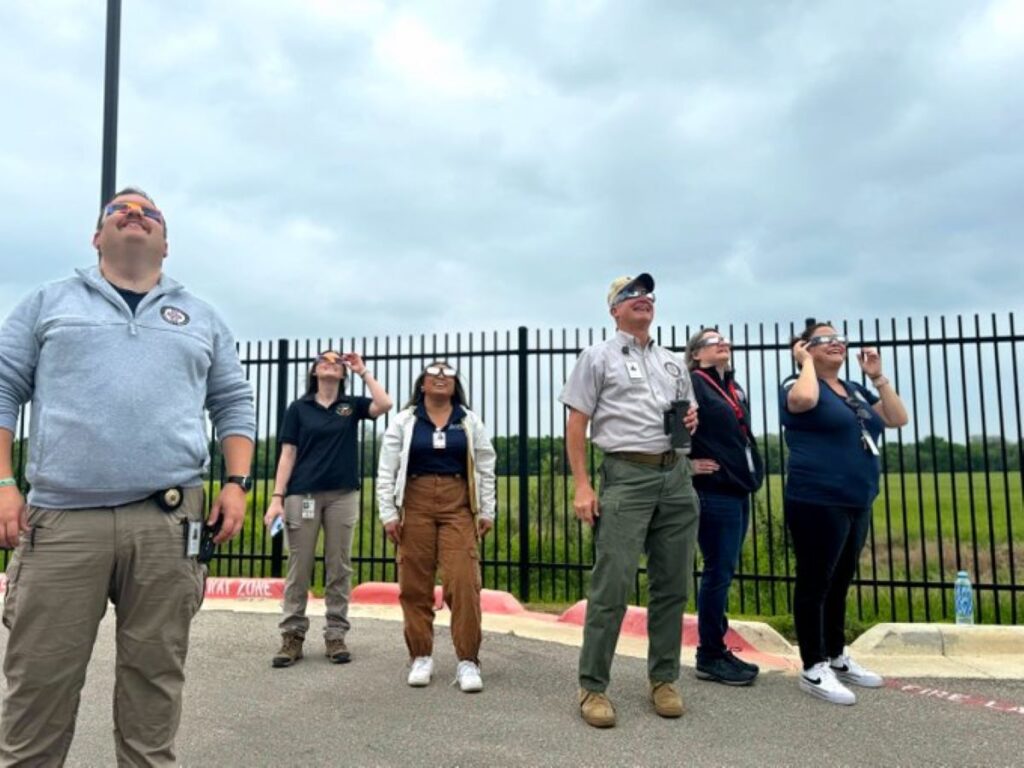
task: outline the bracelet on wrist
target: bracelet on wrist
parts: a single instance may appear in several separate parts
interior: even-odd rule
[[[272,498],[284,498],[285,494],[278,492],[276,492],[272,494]]]
[[[6,477],[4,478],[0,478],[0,487],[6,487],[17,486],[17,480],[13,477]]]
[[[889,384],[889,380],[884,376],[879,376],[871,379],[873,386],[877,389],[888,384]]]

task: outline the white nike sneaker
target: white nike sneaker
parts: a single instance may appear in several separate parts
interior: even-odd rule
[[[409,686],[418,687],[423,687],[428,685],[431,681],[433,670],[433,659],[428,655],[423,657],[417,657],[413,660],[407,681]]]
[[[852,705],[856,703],[856,696],[837,679],[835,674],[828,662],[820,662],[809,669],[801,672],[799,680],[799,687],[812,695],[835,704]]]
[[[883,678],[875,672],[866,669],[853,660],[844,649],[844,654],[830,659],[830,667],[838,679],[844,683],[870,688],[882,687],[884,683]]]
[[[467,660],[463,660],[458,663],[456,680],[461,691],[469,693],[481,691],[483,687],[482,678],[479,666],[472,661]]]

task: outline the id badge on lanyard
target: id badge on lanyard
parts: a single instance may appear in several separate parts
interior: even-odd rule
[[[632,381],[644,381],[644,374],[639,362],[631,360],[626,360],[626,369],[628,377]]]
[[[307,520],[314,519],[316,507],[315,499],[312,496],[308,495],[302,499],[302,519]]]
[[[753,452],[751,447],[748,443],[745,447],[745,452],[747,464],[749,470],[752,476],[756,471],[755,465],[753,457]]]
[[[866,428],[862,427],[861,431],[862,435],[862,443],[865,450],[866,450],[876,457],[880,455],[880,453],[876,443]]]
[[[442,430],[435,430],[433,433],[433,448],[436,450],[444,450],[446,447],[446,432]]]

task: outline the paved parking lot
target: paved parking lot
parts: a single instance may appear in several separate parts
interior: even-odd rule
[[[275,670],[268,663],[278,640],[275,615],[204,610],[195,621],[183,720],[178,741],[179,760],[185,766],[460,765],[794,765],[1024,765],[1024,681],[906,678],[896,687],[862,692],[857,706],[846,708],[821,703],[799,692],[791,672],[769,671],[749,690],[696,681],[687,668],[681,685],[689,712],[679,721],[660,720],[647,704],[644,661],[626,657],[617,658],[611,695],[619,713],[619,727],[603,732],[588,728],[578,717],[575,704],[576,648],[501,634],[487,634],[483,651],[484,693],[468,696],[450,685],[455,663],[446,628],[438,628],[437,677],[428,689],[410,689],[404,684],[405,656],[400,623],[359,617],[349,638],[355,659],[350,665],[330,665],[323,656],[320,637],[310,634],[307,658],[291,669]],[[77,731],[68,765],[93,767],[113,764],[110,705],[113,678],[113,621],[109,616],[101,630],[83,697]]]

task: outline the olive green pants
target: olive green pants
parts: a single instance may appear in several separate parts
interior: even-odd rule
[[[175,766],[174,741],[180,719],[185,664],[191,620],[202,604],[206,568],[185,555],[185,522],[203,517],[203,489],[186,489],[181,507],[166,513],[150,500],[112,508],[57,510],[29,507],[29,532],[23,534],[7,570],[8,584],[2,619],[10,631],[3,668],[7,683],[0,721],[0,766],[62,765],[72,741],[80,696],[98,628],[110,599],[116,610],[116,679],[113,699],[115,748],[118,766]]]
[[[688,598],[700,508],[692,485],[688,461],[682,459],[670,468],[640,464],[607,456],[600,470],[599,518],[595,527],[596,558],[591,578],[579,667],[579,685],[587,690],[603,692],[610,682],[610,672],[622,621],[634,586],[640,555],[646,553],[649,592],[648,613],[648,675],[651,681],[675,681],[679,676],[683,610]]]

